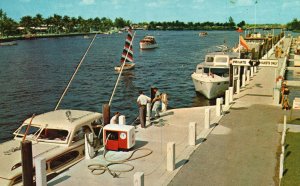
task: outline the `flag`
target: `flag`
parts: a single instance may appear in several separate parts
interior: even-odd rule
[[[238,28],[236,31],[240,33],[244,31],[239,27]]]
[[[133,62],[133,53],[132,42],[133,32],[131,28],[128,29],[128,34],[126,38],[125,43],[122,54],[120,62],[123,63],[124,61],[126,62]],[[126,57],[126,61],[125,60]]]
[[[247,43],[241,35],[240,36],[240,45],[242,45],[246,50],[250,50],[250,49]]]

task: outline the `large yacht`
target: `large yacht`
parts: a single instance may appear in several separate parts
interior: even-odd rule
[[[195,87],[196,91],[204,95],[206,98],[211,99],[215,98],[224,94],[227,89],[228,89],[229,85],[230,63],[231,59],[239,57],[239,54],[234,52],[226,52],[216,52],[208,53],[205,57],[205,61],[197,65],[196,70],[191,76]]]
[[[0,175],[0,186],[13,185],[22,185],[22,169],[20,144],[23,139],[32,141],[32,149],[33,161],[40,156],[46,159],[47,178],[50,178],[58,174],[62,171],[77,163],[84,158],[84,139],[85,133],[94,132],[93,126],[101,123],[102,114],[95,112],[75,110],[55,110],[26,119],[22,125],[14,132],[14,139],[0,144],[0,160],[1,164]]]

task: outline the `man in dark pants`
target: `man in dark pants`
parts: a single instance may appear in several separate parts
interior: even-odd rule
[[[151,98],[145,95],[144,95],[143,91],[139,91],[139,95],[140,94],[138,98],[137,97],[137,101],[139,108],[139,117],[142,129],[143,128],[145,128],[146,118],[146,109],[147,103],[151,102]]]

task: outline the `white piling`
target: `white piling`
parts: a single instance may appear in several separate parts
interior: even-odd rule
[[[236,93],[239,94],[240,92],[240,80],[238,80],[236,86]]]
[[[283,168],[284,162],[284,155],[285,154],[281,153],[280,158],[280,166],[279,175],[279,179],[282,179],[283,175],[283,170],[284,166]]]
[[[254,67],[252,67],[254,66],[250,67],[250,77],[253,77],[254,75]]]
[[[93,142],[93,133],[88,133],[90,134],[85,134],[85,159],[92,159],[94,155],[94,147],[93,147],[89,144]]]
[[[189,125],[189,145],[191,146],[195,146],[196,142],[196,122],[190,122]]]
[[[247,74],[246,80],[246,84],[249,84],[250,82],[250,70],[247,70],[246,76]]]
[[[216,101],[216,116],[221,116],[221,100],[222,102],[221,98],[217,98]]]
[[[134,175],[134,186],[144,186],[144,173],[142,172],[136,172]]]
[[[228,107],[229,105],[229,90],[226,90],[225,93],[225,106]]]
[[[284,145],[285,141],[285,135],[286,137],[285,132],[286,131],[282,131],[281,141],[281,145]]]
[[[125,115],[120,115],[119,118],[119,125],[126,125],[126,120]]]
[[[254,66],[254,73],[257,73],[257,66]]]
[[[162,104],[161,112],[162,111],[163,112],[167,111],[167,106],[168,100],[167,99],[167,95],[168,94],[164,93],[163,92],[161,100]]]
[[[209,129],[210,127],[210,108],[206,108],[205,111],[204,127],[205,129]]]
[[[246,75],[244,74],[242,74],[242,87],[245,87],[246,85]]]
[[[146,110],[146,126],[150,125],[151,121],[150,123],[151,115],[151,103],[147,103]]]
[[[36,180],[36,185],[39,186],[45,186],[47,185],[47,181],[46,176],[47,175],[46,168],[46,159],[42,157],[37,157],[35,160],[35,164]]]
[[[168,142],[167,145],[167,171],[173,171],[175,168],[175,142]]]
[[[284,116],[284,120],[283,127],[283,134],[286,134],[286,123],[287,119],[285,114]]]
[[[234,92],[232,91],[234,91],[233,88],[234,87],[229,87],[229,103],[232,103],[233,101],[233,96]]]

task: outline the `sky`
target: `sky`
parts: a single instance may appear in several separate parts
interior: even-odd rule
[[[243,21],[249,24],[271,24],[275,23],[286,24],[296,18],[300,19],[300,0],[0,0],[0,9],[6,12],[7,16],[17,21],[22,17],[27,15],[34,16],[39,13],[45,18],[57,14],[62,16],[66,15],[72,17],[76,17],[80,16],[86,19],[91,18],[100,17],[98,18],[106,17],[113,20],[119,16],[126,20],[130,20],[134,23],[156,21],[169,21],[198,22],[203,22],[207,21],[224,23],[228,22],[230,15],[236,24]]]

